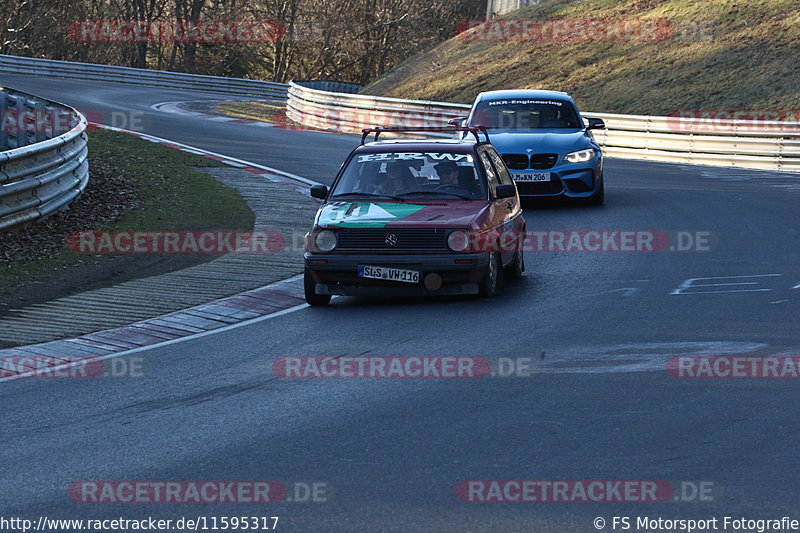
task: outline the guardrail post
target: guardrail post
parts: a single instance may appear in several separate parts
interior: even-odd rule
[[[27,136],[24,130],[21,126],[22,120],[22,115],[26,109],[26,98],[22,95],[12,95],[9,100],[9,103],[13,103],[14,116],[14,121],[15,143],[11,146],[18,147],[22,147],[28,144]]]
[[[7,124],[7,119],[10,118],[7,114],[8,104],[7,100],[8,96],[7,91],[0,91],[0,150],[4,150],[10,147],[8,143]]]
[[[25,120],[26,129],[29,124],[33,127],[33,132],[26,130],[26,138],[30,144],[43,141],[47,139],[47,122],[45,114],[46,110],[46,105],[44,101],[35,99],[26,99],[26,110],[30,115],[26,114],[26,118],[31,118],[31,121]]]

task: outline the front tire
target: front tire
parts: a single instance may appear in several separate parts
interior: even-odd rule
[[[489,261],[486,272],[479,284],[479,296],[483,298],[491,298],[496,294],[499,286],[502,275],[502,268],[499,254],[494,252],[489,255]]]
[[[515,254],[511,264],[507,268],[504,274],[509,279],[519,279],[523,277],[525,269],[524,256],[523,252],[520,248]]]
[[[316,288],[316,284],[311,275],[309,270],[305,267],[304,272],[304,290],[306,302],[311,306],[324,306],[328,305],[331,299],[331,295],[324,295],[316,294],[315,290]]]

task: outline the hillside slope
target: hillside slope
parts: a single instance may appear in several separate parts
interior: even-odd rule
[[[470,103],[479,91],[512,88],[556,89],[569,92],[582,109],[598,112],[665,115],[678,110],[717,109],[800,110],[800,2],[794,0],[551,0],[510,14],[501,19],[569,20],[571,41],[551,37],[521,42],[499,42],[497,27],[482,28],[482,37],[469,40],[464,33],[421,55],[409,59],[365,88],[364,94]],[[617,39],[615,35],[593,40],[581,37],[581,21],[637,21],[643,19],[658,22],[657,40]]]

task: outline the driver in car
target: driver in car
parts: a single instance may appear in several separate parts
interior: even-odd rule
[[[449,161],[444,161],[435,165],[434,168],[436,171],[439,178],[439,185],[458,185],[458,172],[459,174],[458,166],[455,162]]]

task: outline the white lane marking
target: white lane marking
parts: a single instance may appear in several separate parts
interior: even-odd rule
[[[748,279],[749,278],[775,277],[783,275],[781,274],[765,274],[763,275],[725,276],[715,277],[690,278],[686,280],[676,289],[669,294],[674,295],[701,294],[729,293],[740,292],[761,292],[772,291],[768,288],[750,289],[720,290],[712,290],[708,291],[696,290],[692,290],[697,288],[744,285],[757,285],[756,281],[750,282],[710,283],[694,283],[698,281],[715,280]]]
[[[165,143],[198,152],[203,155],[211,155],[225,160],[225,162],[232,161],[250,167],[261,169],[273,174],[293,180],[309,186],[320,185],[320,183],[314,181],[291,173],[240,159],[177,142],[149,135],[139,133],[115,127],[101,125],[100,127],[111,130],[135,135],[146,140],[157,143]]]

